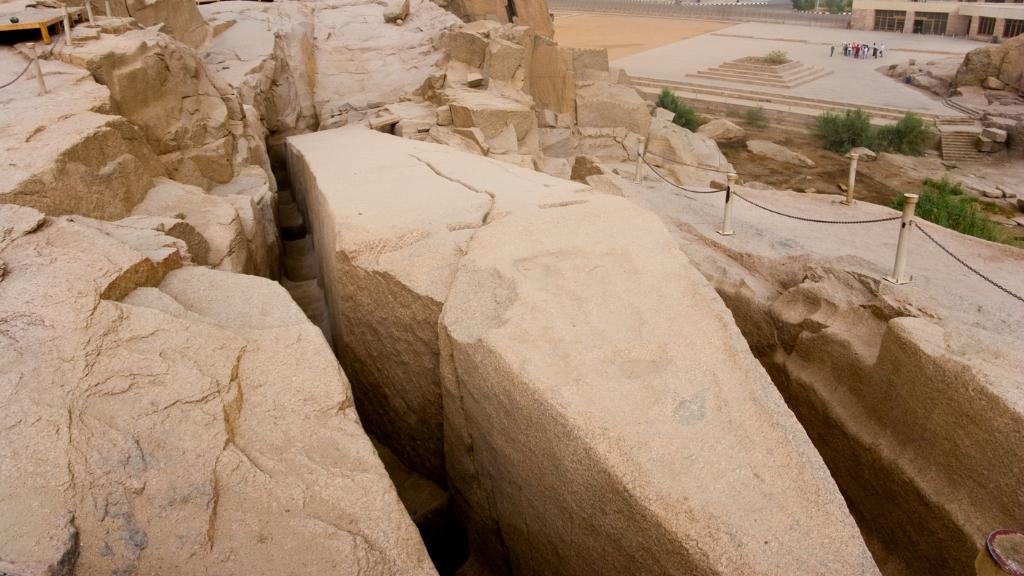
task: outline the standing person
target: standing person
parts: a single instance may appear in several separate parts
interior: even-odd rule
[[[880,46],[880,55],[883,59],[885,57],[885,53],[886,47],[884,43],[883,42]]]
[[[854,58],[857,59],[859,58],[860,47],[859,43],[855,42],[853,46]]]
[[[872,57],[875,59],[879,58],[878,57],[878,48],[876,43],[872,43]]]
[[[835,49],[835,44],[831,44],[833,45],[830,45],[830,57],[834,57]]]

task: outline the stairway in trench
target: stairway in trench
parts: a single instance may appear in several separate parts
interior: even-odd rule
[[[313,238],[306,225],[301,209],[289,188],[280,188],[278,192],[278,222],[282,243],[282,271],[280,283],[284,287],[310,320],[320,328],[328,342],[332,341],[329,316],[319,271],[319,263]],[[283,178],[278,182],[287,182]]]
[[[969,123],[952,123],[944,122],[938,124],[940,136],[942,159],[948,161],[976,161],[981,159],[984,154],[977,149],[977,141],[983,129],[973,121]]]

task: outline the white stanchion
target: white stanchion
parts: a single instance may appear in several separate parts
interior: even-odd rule
[[[718,231],[719,234],[727,236],[735,234],[731,226],[731,219],[733,195],[733,188],[737,179],[737,175],[733,173],[727,174],[727,184],[725,198],[725,203],[721,228]]]
[[[910,231],[918,198],[917,194],[906,194],[904,197],[905,201],[902,215],[896,255],[893,271],[890,276],[885,276],[884,279],[894,284],[905,284],[910,282],[912,278],[905,272],[910,234]]]
[[[842,202],[847,205],[852,205],[854,202],[854,192],[859,154],[857,153],[851,153],[850,156],[851,161],[850,164],[848,180],[848,184],[846,192],[846,199]]]
[[[36,77],[40,95],[46,94],[47,90],[39,61],[35,43],[26,43],[31,57],[33,70]]]

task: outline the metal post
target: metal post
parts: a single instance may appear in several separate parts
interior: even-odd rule
[[[112,17],[111,7],[110,0],[105,0],[104,3],[104,7],[105,15],[108,17]]]
[[[645,151],[645,140],[641,138],[638,143],[637,150],[637,157],[634,178],[634,183],[642,184],[644,179],[643,163],[643,159]]]
[[[90,25],[94,25],[94,18],[91,4],[91,0],[86,0],[85,5],[87,13],[88,20]]]
[[[737,179],[737,175],[733,173],[729,173],[727,176],[727,181],[723,219],[721,228],[718,231],[719,234],[727,236],[735,234],[731,227],[732,197],[732,189]]]
[[[39,62],[35,43],[27,43],[26,46],[28,48],[31,58],[34,73],[36,77],[39,90],[39,95],[47,94],[47,91],[43,77],[41,66]]]
[[[913,277],[905,275],[905,271],[910,234],[910,229],[913,219],[916,205],[918,198],[918,194],[904,194],[905,201],[902,215],[895,262],[891,276],[885,276],[884,279],[894,284],[905,284],[910,282]]]
[[[63,6],[63,25],[66,38],[67,45],[69,46],[73,44],[72,40],[72,36],[70,20],[69,14],[67,6]]]
[[[857,166],[859,157],[859,153],[851,153],[850,156],[851,159],[849,171],[848,184],[846,192],[846,199],[842,202],[847,205],[852,205],[854,202],[854,192]]]

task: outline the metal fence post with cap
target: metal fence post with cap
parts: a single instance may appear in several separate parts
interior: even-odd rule
[[[893,271],[891,276],[885,276],[884,279],[894,284],[905,284],[910,282],[912,278],[905,273],[908,246],[909,244],[910,230],[913,220],[916,204],[918,200],[918,194],[904,194],[904,203],[895,261]]]
[[[723,215],[722,225],[718,233],[726,236],[735,234],[731,227],[732,197],[732,189],[737,179],[737,175],[730,172],[727,176],[727,181],[724,210]]]
[[[26,46],[30,55],[32,63],[33,71],[36,77],[39,90],[39,96],[47,93],[46,87],[38,57],[35,43],[27,43]]]
[[[643,169],[643,160],[645,152],[645,139],[640,137],[637,147],[637,157],[634,178],[634,183],[641,184],[643,183],[644,176]]]
[[[856,177],[857,166],[859,157],[859,153],[850,153],[850,164],[848,182],[846,193],[846,198],[842,204],[851,205],[854,203],[853,196],[854,198],[854,192]]]

